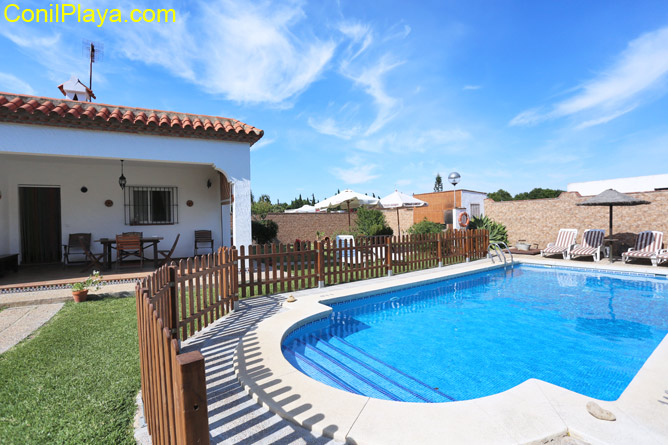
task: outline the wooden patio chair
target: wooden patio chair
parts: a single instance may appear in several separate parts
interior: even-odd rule
[[[194,255],[197,256],[198,254],[198,249],[210,249],[212,254],[214,251],[214,243],[211,230],[195,230]]]
[[[163,257],[159,265],[160,268],[164,265],[169,263],[174,252],[180,237],[180,234],[177,234],[177,236],[170,250],[158,250],[158,254]]]
[[[102,262],[104,256],[104,252],[97,254],[92,253],[90,250],[90,242],[87,246],[84,239],[80,238],[80,243],[79,247],[83,252],[85,256],[87,262],[85,266],[80,272],[84,272],[92,268],[99,271],[103,268]]]
[[[64,253],[64,265],[78,264],[84,264],[88,259],[86,256],[85,251],[90,250],[91,240],[91,233],[75,233],[73,234],[69,234],[68,244],[63,245]],[[70,255],[83,255],[84,259],[77,261],[71,262]]]
[[[140,236],[138,235],[117,235],[116,238],[117,262],[117,268],[120,268],[124,259],[131,257],[138,257],[140,264],[140,268],[143,268],[143,259],[144,261],[143,248]]]

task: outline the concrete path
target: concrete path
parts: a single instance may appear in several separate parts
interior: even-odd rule
[[[182,347],[182,351],[200,350],[205,358],[211,443],[232,444],[340,444],[330,439],[315,436],[311,432],[285,420],[261,406],[245,392],[236,379],[232,361],[235,349],[241,337],[254,329],[258,323],[280,311],[283,298],[276,296],[265,296],[246,300],[239,303],[239,309],[234,313],[219,320],[193,338],[186,341]]]
[[[56,303],[54,304],[49,304],[30,306],[25,306],[8,308],[0,311],[0,355],[24,339],[49,320],[63,307],[64,303]]]
[[[14,307],[58,303],[72,300],[72,293],[68,287],[63,289],[25,291],[0,294],[0,307]],[[91,289],[89,295],[96,295],[116,293],[124,293],[128,292],[134,294],[135,283],[124,283],[122,284],[112,284],[103,286],[98,290]]]

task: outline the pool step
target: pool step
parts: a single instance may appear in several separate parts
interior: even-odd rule
[[[369,354],[340,337],[336,336],[331,336],[326,340],[330,345],[336,348],[377,371],[391,381],[404,388],[409,388],[412,393],[425,401],[434,402],[446,402],[455,401],[456,399],[399,370],[377,358]],[[411,400],[402,399],[408,401],[413,401]]]
[[[301,354],[290,349],[284,349],[284,355],[289,362],[296,368],[300,370],[312,378],[333,387],[356,393],[356,390],[325,369],[321,367]]]
[[[319,340],[315,346],[318,349],[337,360],[359,375],[363,376],[373,383],[377,386],[386,390],[387,392],[397,396],[401,401],[414,402],[429,402],[430,400],[416,392],[380,372],[379,370],[324,340]]]
[[[322,369],[327,371],[339,380],[345,383],[348,387],[352,388],[355,393],[381,399],[399,401],[401,397],[379,385],[373,380],[349,366],[341,361],[310,344],[297,340],[294,344],[298,349],[295,353],[300,354]]]

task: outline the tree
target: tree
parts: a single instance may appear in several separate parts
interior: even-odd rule
[[[443,191],[443,187],[442,178],[440,174],[441,173],[437,173],[435,180],[434,188],[434,192],[439,192]]]
[[[425,218],[424,220],[411,226],[406,233],[413,234],[431,234],[440,233],[444,230],[441,224],[440,224],[429,221]]]
[[[265,244],[270,242],[275,239],[278,233],[278,224],[272,220],[265,219],[261,221],[252,221],[252,238],[259,244]]]
[[[366,236],[389,235],[393,235],[393,230],[387,225],[384,214],[379,210],[363,208],[359,208],[357,212],[356,228],[359,233]]]
[[[513,200],[513,196],[510,193],[505,190],[501,189],[497,190],[499,191],[489,193],[488,192],[487,197],[492,199],[495,201],[509,201]]]
[[[540,199],[553,198],[557,198],[563,191],[558,189],[538,188],[534,188],[529,192],[525,192],[515,195],[515,200]]]

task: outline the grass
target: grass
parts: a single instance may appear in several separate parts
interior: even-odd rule
[[[136,409],[135,398],[140,386],[135,304],[134,298],[115,298],[109,297],[79,304],[69,303],[48,323],[36,332],[34,337],[23,342],[0,356],[0,442],[4,444],[45,444],[122,443],[134,444],[132,421]]]

